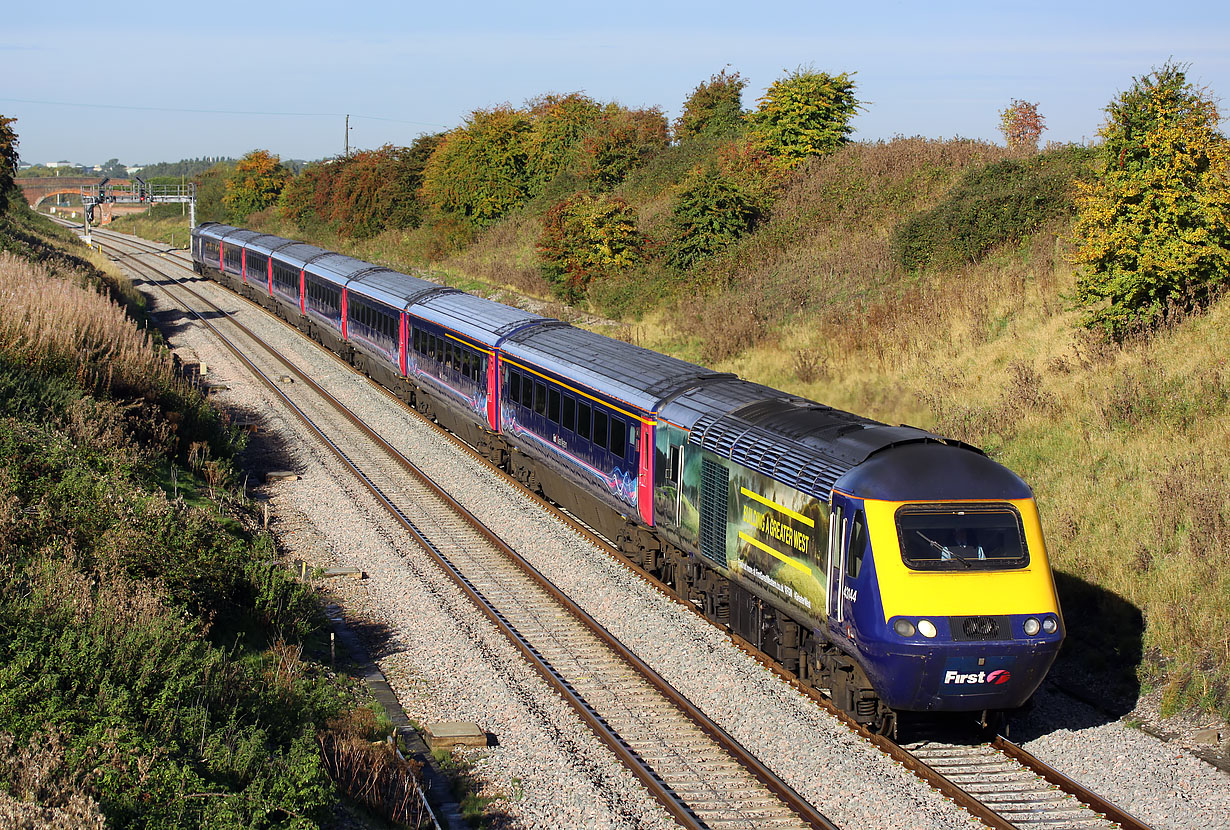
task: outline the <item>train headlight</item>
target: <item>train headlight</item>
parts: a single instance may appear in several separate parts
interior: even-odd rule
[[[915,633],[915,626],[907,620],[903,619],[898,619],[894,624],[894,629],[901,637],[912,637]]]
[[[1024,631],[1027,636],[1034,636],[1038,634],[1041,629],[1041,623],[1035,618],[1028,618],[1024,623]]]
[[[1054,617],[1047,617],[1042,624],[1042,629],[1048,634],[1052,634],[1056,632],[1058,626],[1057,621]]]
[[[928,620],[924,619],[919,621],[918,626],[918,630],[924,637],[933,638],[937,636],[937,630],[934,624]]]

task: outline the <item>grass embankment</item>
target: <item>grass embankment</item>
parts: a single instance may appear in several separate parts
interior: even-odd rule
[[[139,295],[74,252],[62,232],[24,211],[0,217],[0,825],[74,827],[314,827],[331,816],[357,767],[368,771],[375,760],[402,778],[408,770],[371,749],[372,725],[355,707],[354,686],[304,655],[318,639],[323,619],[314,592],[275,564],[278,552],[269,536],[256,530],[235,469],[236,437],[199,393],[177,380],[170,359],[111,297],[140,309]]]

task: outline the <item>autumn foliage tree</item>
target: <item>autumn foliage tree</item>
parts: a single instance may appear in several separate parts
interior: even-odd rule
[[[1080,243],[1074,259],[1084,267],[1074,298],[1087,309],[1085,324],[1115,338],[1164,322],[1172,311],[1187,312],[1197,308],[1230,283],[1230,146],[1217,129],[1221,116],[1208,92],[1190,85],[1181,66],[1169,63],[1143,77],[1135,78],[1131,88],[1107,105],[1099,174],[1093,180],[1078,183],[1076,238]]]
[[[604,194],[579,193],[552,206],[544,218],[544,227],[537,246],[541,261],[541,273],[551,285],[556,295],[567,302],[577,302],[583,298],[591,281],[632,265],[641,260],[644,243],[638,232],[635,213],[624,200]]]
[[[645,163],[647,159],[666,148],[668,144],[667,120],[659,108],[630,110],[613,103],[606,106],[588,134],[581,141],[581,174],[599,189],[609,189],[621,182],[633,170]]]
[[[384,146],[376,150],[360,151],[346,157],[311,165],[299,176],[289,182],[283,192],[280,204],[281,214],[302,227],[321,222],[332,225],[342,235],[357,238],[369,237],[383,230],[417,227],[422,220],[424,206],[417,196],[426,162],[443,137],[437,134],[420,136],[410,147]]]
[[[14,186],[14,177],[18,163],[18,137],[11,126],[17,119],[0,115],[0,213],[6,211],[9,191]]]
[[[674,138],[681,141],[697,136],[709,136],[720,137],[736,131],[743,124],[742,92],[747,83],[737,71],[729,74],[724,70],[712,76],[708,81],[697,86],[684,104],[682,113],[674,125]]]
[[[276,202],[289,177],[289,172],[281,165],[279,157],[264,150],[254,150],[245,155],[237,164],[226,184],[226,191],[223,201],[229,217],[235,222],[242,222],[252,213],[263,210]]]
[[[1038,104],[1014,99],[1010,106],[1000,112],[1000,129],[1009,148],[1022,151],[1037,151],[1041,134],[1045,128],[1045,118],[1038,112]]]
[[[796,166],[810,156],[829,154],[847,142],[853,129],[849,123],[860,107],[851,73],[833,75],[808,68],[799,68],[771,85],[759,102],[758,108],[750,117],[755,137],[759,146],[776,159],[777,164],[788,169]]]

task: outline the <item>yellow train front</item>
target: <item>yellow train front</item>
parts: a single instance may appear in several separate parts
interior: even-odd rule
[[[833,581],[841,586],[828,610],[828,639],[856,658],[884,705],[896,711],[967,711],[1012,709],[1025,703],[1041,682],[1058,652],[1065,631],[1031,488],[1012,472],[973,450],[936,443],[914,443],[882,450],[838,479],[833,488],[829,568]]]

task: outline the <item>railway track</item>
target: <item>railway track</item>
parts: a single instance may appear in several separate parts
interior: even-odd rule
[[[125,253],[124,260],[189,311],[206,303],[215,320],[197,316],[238,356],[355,475],[400,524],[417,539],[442,568],[591,729],[683,827],[834,828],[829,821],[559,591],[477,519],[286,358],[196,292],[176,282],[170,286],[140,254]],[[276,377],[289,371],[297,377],[294,384],[279,383]],[[344,446],[329,436],[347,435]],[[103,245],[121,248],[104,235]],[[140,247],[126,240],[122,246]]]
[[[936,736],[898,744],[868,731],[844,716],[816,690],[802,684],[736,636],[736,644],[904,766],[992,828],[1037,828],[1042,830],[1120,828],[1127,830],[1147,830],[1149,826],[1000,737],[991,741],[953,740]],[[691,604],[676,597],[667,587],[633,566],[615,544],[565,512],[523,487],[450,433],[440,430],[454,445],[495,472],[534,501],[681,604],[691,608]],[[595,698],[619,694],[608,687],[596,691],[586,686]],[[689,740],[681,732],[678,740]],[[775,826],[753,822],[753,826]],[[422,417],[410,407],[406,410]],[[720,822],[709,826],[725,826]]]

